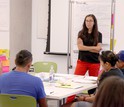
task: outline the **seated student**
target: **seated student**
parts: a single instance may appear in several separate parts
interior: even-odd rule
[[[39,105],[39,107],[47,107],[46,99],[46,95],[44,91],[44,87],[42,82],[40,78],[33,76],[29,74],[27,74],[30,68],[32,61],[32,55],[29,51],[25,50],[21,50],[16,56],[15,62],[16,66],[16,69],[10,72],[4,74],[0,76],[0,93],[3,94],[1,93],[12,94],[18,94],[32,96],[34,97]]]
[[[118,56],[118,60],[117,64],[116,64],[118,68],[120,68],[124,75],[124,50],[122,50],[116,55]]]
[[[102,51],[102,52],[99,57],[100,63],[103,69],[101,76],[98,78],[98,86],[101,84],[104,79],[110,76],[118,76],[124,78],[124,76],[120,69],[116,68],[115,65],[118,60],[117,56],[111,51]],[[85,96],[81,96],[77,97],[78,101],[84,101],[88,102],[93,103],[95,98],[95,95],[87,95]],[[72,107],[82,107],[80,106],[76,106],[81,102],[77,102],[75,103],[74,103]]]
[[[123,99],[124,95],[124,79],[121,78],[116,76],[110,76],[112,77],[108,77],[100,84],[102,85],[100,85],[95,98],[94,102],[92,107],[124,107],[124,97]]]
[[[105,79],[106,77],[113,76],[118,76],[124,78],[124,76],[121,70],[115,67],[116,64],[118,60],[118,57],[111,51],[103,51],[101,55],[99,56],[100,62],[104,71],[99,79],[99,83],[100,85],[104,78]]]

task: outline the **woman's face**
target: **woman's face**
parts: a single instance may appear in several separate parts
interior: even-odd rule
[[[92,17],[90,16],[88,16],[85,21],[86,27],[90,30],[92,30],[94,23],[94,21]]]
[[[100,65],[101,65],[103,70],[108,71],[109,70],[109,66],[108,63],[104,63],[100,58]]]

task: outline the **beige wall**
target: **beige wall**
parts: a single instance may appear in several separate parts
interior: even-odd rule
[[[26,49],[30,51],[31,51],[31,30],[32,26],[31,28],[32,22],[32,0],[10,0],[10,57],[11,69],[14,65],[14,62],[15,56],[18,51],[22,49]]]

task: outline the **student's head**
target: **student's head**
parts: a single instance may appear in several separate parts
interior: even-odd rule
[[[88,14],[85,18],[84,20],[83,27],[89,30],[89,29],[94,30],[98,29],[97,22],[97,21],[96,17],[92,14]]]
[[[124,107],[124,79],[116,76],[110,76],[112,77],[108,77],[104,80],[103,81],[99,87],[98,92],[97,92],[93,106],[94,107]]]
[[[25,68],[23,67],[30,68],[32,61],[32,54],[27,50],[22,50],[18,53],[17,53],[15,61],[16,67],[20,67]]]
[[[121,69],[124,68],[124,50],[121,50],[117,55],[118,58],[117,67]]]
[[[99,56],[100,63],[102,66],[102,67],[105,71],[109,71],[112,67],[115,67],[115,65],[118,60],[117,56],[111,51],[107,50],[109,51],[102,51],[100,55]]]

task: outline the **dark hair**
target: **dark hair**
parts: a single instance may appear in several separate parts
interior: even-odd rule
[[[118,60],[118,58],[112,51],[108,50],[109,51],[102,51],[100,55],[99,54],[99,59],[101,59],[105,64],[107,62],[111,64],[111,65],[113,68]]]
[[[15,63],[18,67],[19,66],[25,67],[26,65],[27,64],[32,61],[33,57],[32,59],[32,54],[27,50],[22,50],[18,53],[17,53],[15,61]]]
[[[83,23],[83,27],[81,31],[79,31],[78,36],[78,38],[85,39],[86,37],[84,36],[88,35],[88,28],[87,28],[85,23],[86,21],[87,16],[88,17],[92,17],[94,21],[93,30],[92,29],[93,40],[93,44],[94,46],[97,45],[98,41],[98,28],[97,21],[96,17],[92,14],[90,14],[86,16]]]
[[[16,68],[17,67],[13,67],[12,70],[15,70]]]
[[[124,79],[117,76],[113,76],[109,77],[104,80],[103,81],[100,86],[96,95],[95,100],[93,104],[93,107],[124,107]]]

